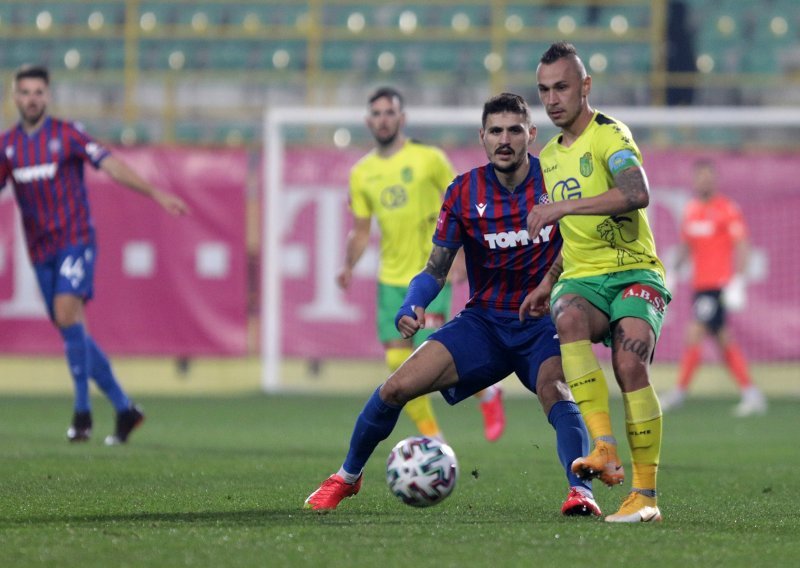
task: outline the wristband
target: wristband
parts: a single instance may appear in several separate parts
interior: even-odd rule
[[[417,319],[413,308],[418,307],[426,308],[436,297],[442,288],[433,276],[426,272],[422,272],[413,278],[409,284],[407,292],[403,303],[396,315],[395,320],[395,327],[397,328],[400,320],[403,316],[407,316]]]

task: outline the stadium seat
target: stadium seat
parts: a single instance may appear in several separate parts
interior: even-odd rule
[[[247,56],[248,50],[244,42],[237,40],[216,40],[214,41],[203,41],[203,50],[206,56],[205,67],[210,70],[235,70],[247,68]]]
[[[141,68],[147,70],[170,70],[170,56],[176,52],[182,52],[184,59],[183,69],[188,70],[206,69],[209,56],[208,42],[198,40],[183,40],[177,41],[169,40],[147,39],[140,42],[139,57]]]
[[[16,41],[12,41],[9,51],[10,55],[9,59],[12,67],[17,67],[23,64],[38,64],[48,66],[53,66],[57,58],[54,42],[48,39],[41,39],[41,40],[26,42]],[[63,67],[63,60],[60,66]]]
[[[522,22],[523,26],[527,28],[544,27],[548,25],[547,18],[548,16],[546,7],[541,5],[532,5],[525,2],[520,4],[508,4],[506,10],[506,22],[510,16],[519,17]]]
[[[272,70],[276,69],[290,71],[304,70],[307,62],[307,47],[305,41],[295,40],[291,41],[275,41],[271,42],[259,41],[251,43],[247,56],[247,67],[253,69]],[[288,56],[288,60],[285,65],[281,66],[275,63],[281,64],[282,62],[278,56],[278,52],[285,52]]]
[[[440,41],[436,42],[426,42],[423,48],[422,66],[425,71],[451,71],[458,70],[461,66],[461,50],[467,46],[459,42],[445,41]]]
[[[695,47],[698,56],[706,54],[712,57],[714,61],[713,73],[733,73],[741,71],[744,66],[744,57],[748,46],[743,39],[743,21],[741,11],[725,3],[711,7],[706,7],[693,15],[692,19],[696,26]]]
[[[593,22],[590,16],[592,12],[587,12],[587,25],[595,26],[607,32],[612,30],[611,25],[614,18],[618,16],[623,16],[627,21],[629,30],[644,29],[649,27],[651,23],[652,7],[646,4],[627,4],[625,5],[600,7],[596,12],[596,18]]]
[[[184,6],[176,12],[174,23],[184,29],[193,31],[199,34],[211,33],[215,29],[226,24],[228,15],[226,8],[223,4],[208,2],[196,2],[191,8]],[[197,29],[194,27],[197,22],[198,15],[205,17],[206,27]]]
[[[322,23],[327,27],[346,29],[350,16],[355,13],[360,13],[364,18],[366,27],[370,27],[378,25],[374,12],[375,6],[370,4],[354,2],[352,3],[324,3],[322,7]]]
[[[139,12],[140,16],[145,13],[150,12],[156,16],[157,27],[173,26],[177,23],[179,13],[186,7],[169,3],[151,0],[143,0],[139,6]]]
[[[0,30],[8,30],[12,28],[16,24],[15,11],[15,7],[7,2],[0,2]]]
[[[322,46],[321,67],[325,70],[335,71],[344,70],[365,70],[371,67],[371,63],[372,47],[369,42],[353,41],[329,41]]]
[[[564,5],[548,4],[545,8],[544,14],[545,18],[545,26],[558,29],[558,25],[562,17],[569,17],[573,19],[575,24],[578,28],[588,26],[588,14],[586,6],[565,4]]]

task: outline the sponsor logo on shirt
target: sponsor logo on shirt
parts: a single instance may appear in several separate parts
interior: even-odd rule
[[[386,188],[380,193],[380,199],[383,206],[388,209],[393,209],[404,206],[408,199],[406,191],[404,187],[400,185],[394,185]]]
[[[29,183],[34,181],[54,179],[58,167],[57,163],[46,163],[37,165],[21,167],[13,169],[12,173],[14,178],[17,183]]]
[[[530,244],[537,244],[550,241],[550,236],[554,227],[552,224],[543,228],[537,237],[532,239],[526,229],[505,232],[484,234],[484,240],[489,243],[489,248],[493,250],[499,248],[503,249],[508,248],[514,248],[518,246],[526,246]]]

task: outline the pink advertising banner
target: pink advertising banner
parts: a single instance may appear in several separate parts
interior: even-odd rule
[[[237,151],[153,147],[115,150],[115,154],[154,184],[187,200],[192,212],[189,216],[177,218],[168,214],[154,202],[115,184],[107,175],[87,166],[86,179],[98,235],[98,259],[95,277],[95,295],[88,308],[90,331],[110,353],[129,354],[242,355],[246,350],[246,311],[245,198],[247,155]],[[33,273],[29,266],[11,185],[0,193],[0,353],[62,353],[61,338],[48,322]]]
[[[112,354],[239,355],[246,354],[248,289],[245,244],[245,186],[258,167],[245,151],[166,148],[117,149],[118,155],[160,186],[186,198],[193,211],[187,218],[172,218],[151,201],[115,185],[103,174],[86,170],[99,236],[99,256],[95,295],[89,309],[91,331]],[[284,355],[305,358],[380,358],[383,354],[375,332],[375,275],[377,268],[377,234],[358,266],[351,289],[341,292],[333,280],[343,258],[345,238],[351,222],[347,206],[348,171],[364,150],[288,148],[285,169],[280,231],[283,302],[279,313],[265,316],[280,318]],[[701,156],[716,160],[721,190],[740,203],[750,229],[754,250],[746,310],[731,316],[731,326],[753,360],[800,360],[800,257],[794,247],[800,240],[800,153],[770,154],[759,152],[698,152],[643,149],[652,192],[649,214],[662,258],[668,263],[678,239],[678,217],[691,195],[691,163]],[[61,353],[61,340],[47,321],[25,251],[11,190],[0,192],[0,353]],[[684,325],[690,318],[690,293],[685,279],[676,288],[656,355],[659,361],[675,361],[679,355]],[[486,161],[480,148],[446,150],[459,172]],[[456,288],[454,310],[464,305],[468,291],[464,285]]]
[[[800,360],[800,278],[800,256],[794,248],[800,240],[800,153],[770,154],[759,152],[703,152],[644,149],[645,164],[653,193],[648,215],[656,235],[660,256],[668,262],[678,241],[678,222],[682,209],[691,196],[691,164],[701,156],[716,160],[720,180],[719,189],[740,203],[751,231],[754,252],[749,274],[749,300],[744,311],[731,315],[731,325],[749,355],[757,360]],[[344,293],[335,286],[334,277],[344,255],[345,234],[351,225],[346,200],[349,167],[363,154],[358,151],[297,150],[289,152],[286,168],[286,195],[291,197],[282,233],[286,260],[284,264],[283,349],[287,355],[312,358],[341,357],[380,357],[382,352],[375,333],[375,281],[377,236],[363,259],[352,287]],[[656,355],[660,361],[674,361],[679,357],[684,325],[690,318],[691,295],[685,278],[676,289]],[[458,171],[464,171],[486,161],[480,148],[447,150]],[[462,307],[468,294],[464,286],[455,290],[454,309]]]

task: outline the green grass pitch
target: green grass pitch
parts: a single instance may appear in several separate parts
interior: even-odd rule
[[[483,440],[480,414],[472,399],[452,408],[436,397],[437,415],[460,461],[461,475],[452,497],[430,509],[407,508],[388,492],[384,477],[385,460],[394,442],[416,433],[403,415],[393,435],[380,445],[367,467],[362,492],[326,516],[302,510],[303,499],[342,462],[363,396],[269,396],[255,394],[220,398],[153,397],[140,400],[149,417],[127,446],[106,448],[101,441],[112,428],[112,412],[105,400],[95,399],[95,433],[91,443],[70,445],[63,436],[70,416],[70,400],[64,396],[0,396],[0,566],[152,567],[201,566],[384,566],[791,566],[800,556],[800,526],[794,476],[800,468],[800,452],[795,438],[800,422],[798,399],[772,400],[769,415],[738,420],[729,415],[734,399],[691,399],[683,409],[667,416],[659,479],[664,522],[657,525],[611,525],[595,519],[562,517],[558,511],[568,489],[554,451],[554,434],[533,397],[508,397],[508,428],[502,440],[491,445]],[[610,490],[598,484],[595,495],[605,513],[614,513],[630,482]],[[616,431],[623,433],[621,401],[612,399]],[[629,464],[627,445],[622,441],[624,463]]]

